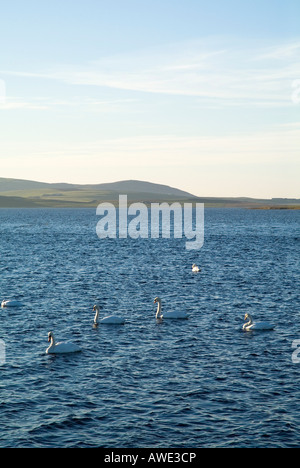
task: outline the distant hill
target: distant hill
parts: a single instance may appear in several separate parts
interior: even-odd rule
[[[101,184],[93,184],[85,185],[62,183],[46,183],[27,180],[0,178],[0,207],[10,207],[14,206],[27,207],[55,207],[79,207],[96,206],[103,201],[118,201],[119,194],[128,194],[128,201],[139,201],[143,202],[156,201],[171,201],[193,199],[194,195],[184,191],[169,186],[147,182],[132,180]]]
[[[102,184],[98,185],[88,186],[86,187],[92,187],[97,188],[100,190],[106,190],[124,194],[129,193],[148,193],[156,194],[165,195],[173,197],[188,198],[194,197],[195,196],[189,193],[169,186],[134,180],[129,180],[127,181],[123,181],[112,183]]]
[[[195,196],[187,192],[164,185],[134,180],[123,181],[111,183],[99,184],[80,185],[63,183],[45,183],[25,180],[15,179],[0,178],[0,192],[25,191],[32,190],[47,189],[68,190],[66,191],[81,190],[88,190],[111,191],[119,193],[148,193],[185,197],[189,198]]]
[[[14,207],[18,208],[29,207],[95,207],[100,203],[104,201],[118,202],[119,194],[128,194],[128,202],[132,202],[136,201],[148,203],[155,202],[172,202],[176,201],[185,202],[189,201],[194,202],[205,203],[206,207],[241,207],[259,209],[296,209],[300,208],[300,199],[258,199],[243,197],[232,198],[228,197],[196,197],[192,194],[169,186],[147,182],[134,180],[121,181],[112,183],[83,185],[63,183],[56,183],[52,184],[27,180],[0,178],[0,207]]]
[[[48,187],[50,184],[32,181],[15,179],[4,178],[0,178],[0,192],[6,192],[17,191],[41,189]]]
[[[25,199],[27,198],[17,197],[12,197],[0,196],[0,208],[29,208],[38,207],[37,203],[36,205],[32,200]]]

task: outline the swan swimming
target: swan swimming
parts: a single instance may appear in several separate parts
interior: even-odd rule
[[[243,325],[243,330],[247,331],[256,330],[272,330],[275,328],[274,325],[273,325],[268,322],[261,322],[253,323],[253,319],[251,315],[248,313],[246,313],[244,318],[245,322],[246,320],[250,320],[248,322]]]
[[[3,300],[1,304],[1,308],[15,308],[22,307],[22,303],[18,301],[14,300]]]
[[[201,269],[195,264],[193,264],[192,267],[192,272],[197,273],[201,271]]]
[[[157,321],[158,320],[169,319],[187,319],[188,317],[186,313],[184,312],[175,311],[173,312],[167,312],[163,314],[162,313],[162,300],[158,297],[156,297],[154,301],[154,303],[157,303],[158,305],[156,316]]]
[[[81,349],[76,345],[70,342],[64,342],[56,343],[55,340],[54,336],[52,332],[48,332],[48,342],[52,342],[51,343],[49,347],[46,351],[46,354],[67,354],[72,353],[81,352]]]
[[[99,324],[107,324],[118,325],[123,324],[125,323],[125,319],[122,317],[113,315],[105,317],[99,321],[100,307],[99,305],[95,305],[93,309],[96,312],[94,320],[94,326],[96,326],[96,328]]]

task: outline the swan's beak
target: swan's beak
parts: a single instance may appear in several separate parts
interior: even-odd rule
[[[49,335],[48,340],[49,343],[51,341],[51,337]]]

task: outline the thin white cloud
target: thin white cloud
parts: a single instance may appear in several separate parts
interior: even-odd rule
[[[33,110],[37,111],[46,110],[52,110],[56,111],[59,109],[79,109],[83,111],[99,113],[108,113],[121,112],[137,101],[136,99],[112,99],[102,100],[84,97],[82,98],[60,99],[53,98],[55,99],[40,97],[33,97],[25,100],[20,97],[8,97],[0,102],[0,111],[7,110],[5,111],[22,110]]]
[[[238,134],[234,134],[223,136],[184,137],[175,135],[155,135],[111,138],[94,141],[70,143],[57,143],[52,141],[28,143],[15,141],[8,143],[0,143],[1,156],[1,163],[3,167],[11,161],[10,154],[22,154],[19,158],[25,165],[29,161],[34,164],[41,160],[45,166],[59,164],[63,161],[67,164],[71,164],[72,168],[83,168],[90,167],[91,172],[99,166],[110,167],[156,167],[168,166],[173,167],[191,166],[200,168],[204,165],[215,165],[222,164],[231,165],[254,166],[258,167],[262,164],[299,164],[300,122],[274,126],[267,131]]]
[[[196,97],[222,106],[247,104],[251,103],[261,107],[290,105],[290,88],[292,81],[300,77],[300,65],[299,56],[300,44],[299,40],[284,44],[276,44],[271,47],[257,44],[237,44],[226,42],[225,47],[221,40],[199,40],[126,54],[119,56],[104,58],[79,66],[57,66],[53,69],[37,72],[5,72],[25,77],[55,80],[72,85],[103,87],[135,92]]]
[[[300,41],[296,41],[291,43],[285,44],[281,46],[275,46],[267,48],[264,52],[258,55],[257,60],[267,60],[271,59],[280,60],[294,60],[294,59],[299,61],[300,57]]]
[[[5,110],[45,110],[49,109],[49,105],[45,104],[46,103],[38,102],[35,98],[31,101],[26,101],[22,99],[18,98],[13,98],[9,97],[4,100],[0,104],[0,111]]]

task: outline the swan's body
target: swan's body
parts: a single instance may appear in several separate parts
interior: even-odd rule
[[[155,297],[154,303],[157,303],[158,305],[156,316],[157,321],[158,320],[169,319],[187,319],[188,317],[186,313],[181,311],[167,312],[163,314],[162,313],[162,302],[160,298],[158,296],[156,299]]]
[[[54,336],[52,332],[49,332],[48,337],[48,341],[51,342],[51,343],[48,349],[46,350],[46,354],[66,354],[80,352],[81,350],[77,345],[70,342],[64,342],[56,343],[55,340]]]
[[[125,319],[122,317],[113,315],[109,316],[106,317],[100,320],[99,319],[100,309],[99,305],[95,305],[93,309],[96,312],[94,320],[94,326],[99,326],[97,325],[101,324],[121,325],[125,323]]]
[[[248,322],[243,325],[243,330],[247,331],[258,330],[272,330],[275,328],[274,325],[273,325],[268,322],[261,322],[253,323],[253,321],[252,316],[248,313],[246,314],[245,315],[245,321],[248,320]]]
[[[1,304],[1,308],[15,308],[22,307],[22,303],[18,302],[20,301],[12,300],[3,300]]]
[[[192,267],[192,272],[197,273],[198,273],[202,270],[195,264],[193,264]]]

